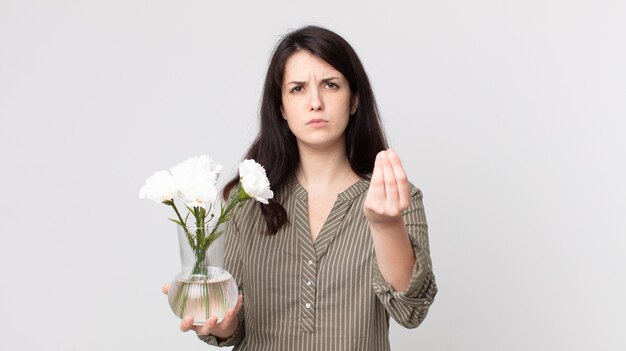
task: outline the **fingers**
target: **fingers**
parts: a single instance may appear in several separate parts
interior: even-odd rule
[[[239,294],[237,302],[234,308],[228,310],[223,320],[219,323],[218,323],[216,327],[222,330],[233,329],[233,324],[238,322],[237,316],[239,311],[243,305],[243,294]]]
[[[199,335],[206,335],[210,334],[212,330],[216,327],[217,323],[217,317],[213,316],[207,320],[206,320],[205,324],[201,325],[194,325],[194,318],[190,316],[186,316],[181,320],[180,327],[179,325],[181,331],[186,332],[193,330]]]
[[[204,325],[198,326],[194,328],[197,334],[200,335],[206,335],[211,334],[212,330],[216,327],[218,318],[216,316],[212,316],[206,321]]]
[[[193,324],[194,320],[193,317],[189,316],[185,316],[181,321],[180,326],[180,330],[184,332],[186,332],[194,328]]]
[[[238,296],[238,300],[236,304],[236,305],[233,310],[235,315],[238,314],[239,311],[243,305],[243,294],[239,294]]]
[[[406,174],[399,158],[395,151],[391,148],[378,153],[375,162],[374,169],[372,173],[371,183],[366,204],[367,208],[386,215],[395,216],[399,215],[404,209],[408,208],[410,201],[410,189]]]
[[[392,154],[391,148],[390,150],[385,152],[384,156],[381,161],[383,175],[384,177],[385,194],[388,204],[394,206],[398,201],[398,190],[395,175],[390,161],[390,157]]]
[[[167,295],[169,290],[169,283],[165,283],[162,287],[162,292]]]
[[[385,151],[382,151],[377,154],[375,161],[374,169],[372,173],[371,184],[370,193],[371,191],[371,196],[379,201],[383,201],[385,197],[384,177],[383,170],[382,160],[384,156]]]
[[[410,189],[407,176],[400,159],[394,150],[390,148],[388,151],[389,159],[393,172],[396,183],[397,188],[398,200],[400,208],[404,209],[408,208],[410,201]]]
[[[184,332],[194,330],[199,335],[207,335],[212,334],[219,337],[222,335],[231,335],[237,327],[238,320],[237,317],[239,311],[243,305],[243,296],[241,293],[238,297],[237,303],[234,308],[227,311],[223,320],[218,323],[218,316],[211,316],[203,325],[193,325],[194,320],[192,316],[187,316],[182,319],[180,325],[180,330]]]

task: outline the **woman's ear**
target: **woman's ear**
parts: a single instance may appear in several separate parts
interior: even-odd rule
[[[358,94],[357,94],[353,96],[352,100],[352,104],[350,112],[350,115],[354,115],[355,114],[359,104],[359,98]]]
[[[284,111],[282,104],[280,110],[282,118],[285,120],[286,120],[286,118],[284,112]]]

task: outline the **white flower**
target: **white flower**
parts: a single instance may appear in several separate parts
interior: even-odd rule
[[[269,199],[273,198],[274,193],[270,189],[270,184],[263,167],[255,161],[250,159],[246,159],[239,166],[240,183],[241,183],[246,194],[257,201],[267,204]]]
[[[159,203],[172,200],[176,194],[177,190],[170,174],[168,171],[158,171],[146,180],[146,184],[141,187],[139,194],[139,199],[149,199]]]
[[[213,203],[216,199],[218,193],[216,188],[216,184],[219,177],[219,173],[222,168],[222,166],[213,162],[206,154],[200,156],[191,158],[186,161],[175,166],[171,169],[173,181],[177,188],[179,196],[185,200],[187,206],[192,207],[204,207],[208,203]]]

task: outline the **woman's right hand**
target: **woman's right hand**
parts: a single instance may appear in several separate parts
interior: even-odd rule
[[[243,304],[243,295],[239,294],[236,306],[234,308],[227,311],[226,315],[222,321],[218,323],[216,316],[212,316],[206,321],[204,325],[193,325],[194,319],[190,316],[185,316],[181,321],[180,326],[180,330],[184,332],[194,330],[199,335],[213,335],[221,339],[227,339],[235,333],[238,325],[238,319],[237,315]],[[169,284],[165,283],[162,288],[162,292],[167,295],[169,288]]]

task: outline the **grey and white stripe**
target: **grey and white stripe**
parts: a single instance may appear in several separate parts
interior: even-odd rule
[[[219,346],[235,345],[234,350],[300,350],[304,351],[389,350],[389,316],[408,329],[416,327],[424,320],[437,291],[430,258],[426,220],[420,190],[411,185],[411,205],[403,215],[417,259],[409,286],[405,291],[395,291],[382,277],[377,265],[368,222],[361,212],[369,184],[367,179],[360,180],[339,195],[315,242],[311,238],[308,222],[307,193],[293,175],[281,197],[290,222],[275,235],[263,235],[265,225],[257,203],[248,200],[227,226],[225,267],[234,277],[244,295],[244,307],[240,312],[238,329],[230,339],[217,341],[214,336],[199,336],[208,343]]]

